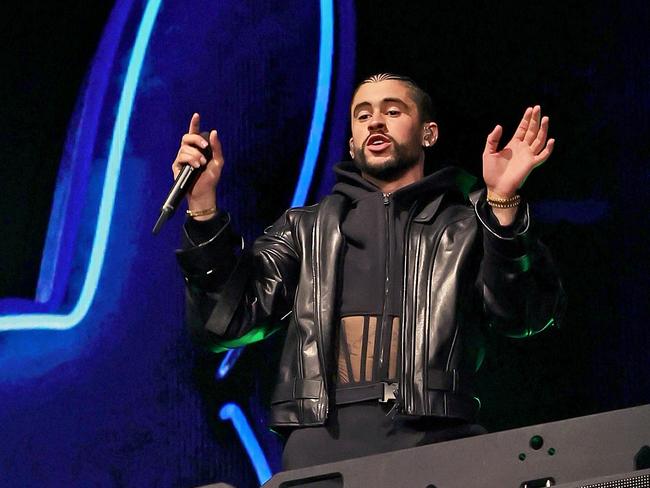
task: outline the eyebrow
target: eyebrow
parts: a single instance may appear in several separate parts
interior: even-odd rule
[[[392,103],[396,103],[401,105],[404,107],[408,107],[408,104],[403,100],[399,98],[392,97],[388,97],[381,100],[380,104]],[[353,110],[353,114],[355,114],[362,108],[366,106],[371,106],[372,104],[367,101],[363,101],[354,106]]]

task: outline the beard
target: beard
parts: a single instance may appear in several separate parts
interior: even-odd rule
[[[394,139],[390,138],[392,143],[393,154],[382,162],[373,164],[368,163],[365,153],[366,142],[364,142],[361,147],[355,150],[353,161],[355,165],[362,173],[375,178],[381,181],[390,182],[397,180],[410,169],[417,165],[420,157],[419,146],[416,151],[403,144],[398,144]]]

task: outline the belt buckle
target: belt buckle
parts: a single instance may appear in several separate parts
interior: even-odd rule
[[[378,399],[380,403],[386,403],[391,400],[396,400],[396,392],[398,388],[398,383],[392,383],[382,382],[382,398]]]

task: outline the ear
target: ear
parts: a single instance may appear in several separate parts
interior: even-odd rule
[[[352,160],[353,159],[354,159],[355,152],[355,148],[353,139],[352,136],[349,140],[349,154]]]
[[[438,125],[434,122],[427,122],[424,126],[422,144],[425,147],[429,147],[433,146],[436,142],[438,138]]]

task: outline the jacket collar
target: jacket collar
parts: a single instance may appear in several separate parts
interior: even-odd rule
[[[407,207],[416,201],[425,205],[422,211],[418,214],[417,218],[431,218],[440,204],[443,196],[447,194],[454,194],[466,201],[469,193],[477,179],[459,167],[448,166],[425,176],[423,179],[399,189],[392,194],[395,201]],[[356,201],[381,191],[378,187],[362,177],[352,161],[345,161],[336,165],[334,169],[337,177],[337,182],[333,189],[333,194],[342,194],[351,200]]]

